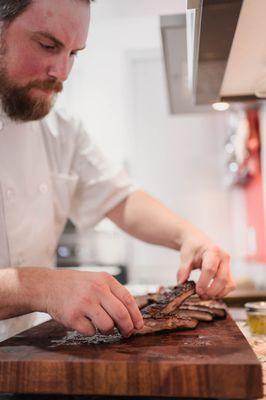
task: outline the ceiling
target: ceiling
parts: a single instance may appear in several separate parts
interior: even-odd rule
[[[186,0],[117,0],[95,0],[92,6],[92,17],[98,20],[102,19],[119,18],[130,18],[147,17],[171,14],[184,13],[186,12]]]

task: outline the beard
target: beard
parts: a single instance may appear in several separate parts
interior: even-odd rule
[[[7,68],[0,62],[0,98],[4,112],[13,120],[18,121],[32,121],[42,119],[49,113],[53,106],[56,98],[56,94],[62,91],[63,87],[62,83],[56,80],[52,80],[52,79],[44,81],[36,80],[30,81],[26,86],[20,86],[10,78],[9,79]],[[30,90],[37,89],[54,91],[55,95],[49,97],[44,94],[44,96],[34,96],[30,94]]]

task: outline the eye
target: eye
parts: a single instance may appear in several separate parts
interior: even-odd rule
[[[70,53],[70,56],[73,57],[77,57],[78,53],[75,51],[74,51]]]
[[[52,52],[56,50],[56,46],[54,45],[47,44],[40,42],[39,41],[39,45],[40,45],[42,49]]]

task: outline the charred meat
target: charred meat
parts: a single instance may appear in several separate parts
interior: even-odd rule
[[[217,318],[224,318],[226,315],[226,310],[224,305],[222,302],[215,300],[201,300],[195,293],[195,284],[192,280],[185,283],[186,284],[166,288],[162,287],[155,293],[149,293],[146,295],[135,297],[144,319],[144,327],[141,331],[135,332],[138,334],[144,334],[163,331],[167,331],[179,329],[192,329],[196,327],[199,321],[203,321],[207,322]]]
[[[183,303],[187,298],[195,293],[195,282],[190,281],[185,284],[167,288],[160,289],[160,292],[153,294],[149,294],[145,296],[140,296],[136,299],[143,315],[144,322],[144,326],[142,330],[135,333],[137,334],[144,334],[181,329],[192,329],[196,327],[199,320],[188,315],[184,312],[179,312],[178,309],[179,305]]]
[[[204,311],[195,309],[185,309],[181,308],[183,306],[179,306],[181,307],[177,310],[174,313],[175,316],[178,316],[182,318],[193,318],[199,321],[206,321],[204,322],[212,321],[214,318],[214,314],[208,311]]]
[[[195,284],[193,281],[189,281],[184,284],[168,288],[161,294],[157,297],[156,301],[151,304],[141,308],[141,312],[144,318],[159,318],[163,316],[168,315],[172,313],[189,297],[195,293]]]
[[[180,315],[169,315],[162,318],[148,318],[144,319],[144,327],[140,330],[135,333],[138,335],[143,335],[145,334],[165,331],[170,331],[180,329],[193,329],[198,325],[198,320],[193,318],[183,317],[178,316]]]
[[[185,301],[181,306],[182,309],[191,309],[191,307],[198,310],[205,311],[212,313],[214,316],[214,318],[225,318],[226,316],[226,309],[224,303],[218,300],[202,300],[198,297],[197,296],[193,296]]]
[[[141,309],[149,305],[157,302],[160,296],[160,293],[149,293],[145,295],[143,295],[135,296],[135,299],[139,308],[140,309]]]

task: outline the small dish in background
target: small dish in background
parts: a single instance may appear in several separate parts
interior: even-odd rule
[[[261,301],[257,302],[249,302],[245,304],[245,307],[248,319],[248,323],[251,333],[255,335],[266,335],[266,301]]]

